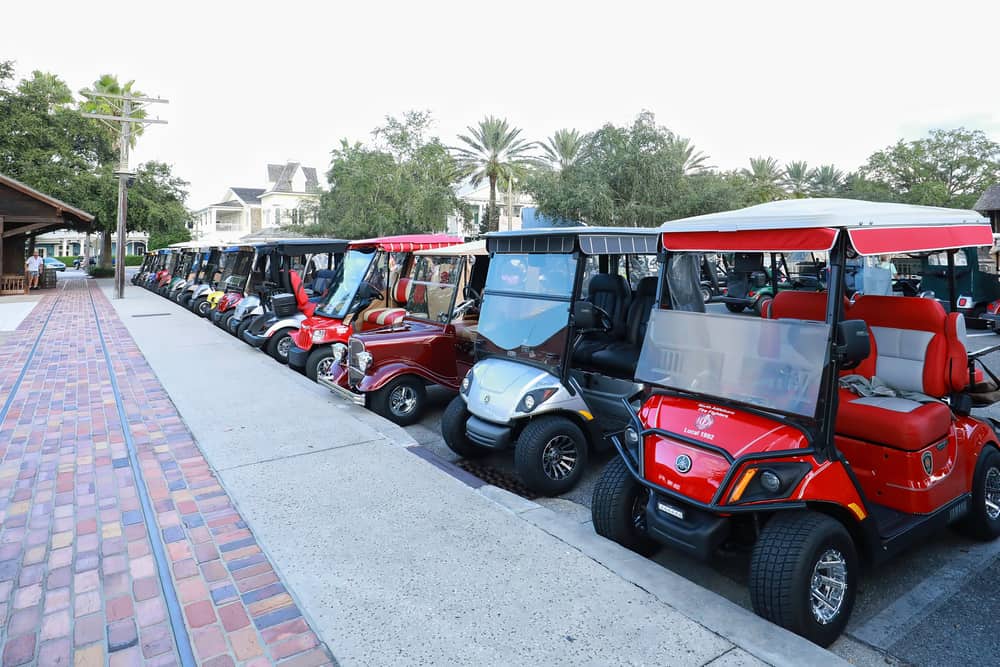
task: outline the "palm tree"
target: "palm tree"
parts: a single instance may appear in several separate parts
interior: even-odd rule
[[[782,170],[774,157],[757,157],[750,159],[750,169],[741,169],[741,174],[750,182],[753,199],[760,203],[768,202],[783,198],[784,192],[780,185],[782,181]]]
[[[131,80],[122,85],[115,75],[104,74],[92,84],[91,91],[116,95],[130,95],[142,98],[143,93],[133,89],[135,81]],[[110,115],[121,115],[122,105],[122,100],[100,97],[88,97],[80,106],[80,111]],[[144,127],[141,123],[131,124],[129,143],[129,147],[134,149],[137,138],[143,133]],[[119,141],[120,137],[119,128],[117,124],[107,127],[116,150],[120,150]],[[145,118],[147,114],[144,109],[133,109],[130,115],[137,118]]]
[[[540,144],[544,154],[544,159],[549,162],[552,168],[562,170],[574,164],[581,156],[586,135],[581,135],[577,129],[559,129],[544,143]]]
[[[510,127],[506,120],[488,116],[476,125],[468,127],[468,133],[457,136],[466,145],[452,148],[461,176],[469,178],[473,186],[478,186],[486,179],[489,183],[489,203],[485,225],[486,231],[497,231],[499,221],[496,203],[497,181],[503,179],[521,180],[529,167],[538,165],[538,159],[529,152],[537,145],[519,138],[521,129]]]
[[[809,196],[811,189],[811,185],[814,171],[809,169],[807,162],[803,161],[795,161],[785,165],[782,183],[787,189],[792,198],[803,198]]]
[[[691,142],[689,138],[675,136],[671,138],[669,146],[671,150],[675,151],[682,166],[683,173],[686,175],[715,168],[707,163],[709,156],[701,151],[697,151],[695,147]]]
[[[844,187],[845,183],[845,178],[844,173],[833,165],[823,165],[813,171],[812,180],[812,185],[813,191],[816,196],[829,197],[838,195]]]

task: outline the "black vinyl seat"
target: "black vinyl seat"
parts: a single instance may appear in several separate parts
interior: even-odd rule
[[[310,288],[315,295],[309,301],[319,302],[329,289],[332,284],[336,274],[335,270],[324,269],[316,271],[313,282]]]
[[[650,317],[657,298],[657,277],[651,276],[640,279],[638,283],[635,297],[632,300],[628,310],[624,339],[611,342],[603,348],[594,352],[591,359],[591,365],[609,375],[631,379],[633,377]]]
[[[590,364],[594,353],[613,342],[624,338],[626,318],[631,297],[631,291],[625,277],[608,274],[597,274],[592,277],[588,286],[588,301],[606,312],[612,321],[612,328],[606,332],[593,332],[585,334],[575,347],[573,353],[574,362],[584,365]]]

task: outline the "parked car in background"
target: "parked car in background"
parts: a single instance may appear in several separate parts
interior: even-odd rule
[[[65,271],[66,267],[65,263],[51,257],[45,257],[43,260],[45,269],[53,269],[60,272]]]
[[[96,258],[92,257],[88,259],[82,256],[78,256],[73,262],[73,269],[82,269],[85,261],[91,266],[96,266]]]

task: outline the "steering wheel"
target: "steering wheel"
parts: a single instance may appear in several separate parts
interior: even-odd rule
[[[614,326],[611,316],[602,308],[594,304],[591,308],[598,314],[601,328],[606,331],[611,331]]]

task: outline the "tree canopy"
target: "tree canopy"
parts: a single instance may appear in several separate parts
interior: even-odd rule
[[[438,138],[427,136],[433,119],[427,111],[411,111],[399,118],[387,117],[385,124],[372,131],[372,144],[350,143],[345,138],[332,153],[331,167],[326,174],[330,188],[321,195],[318,223],[304,226],[305,233],[346,238],[361,238],[382,235],[426,232],[440,229],[449,214],[465,209],[453,190],[461,180],[452,157]]]

